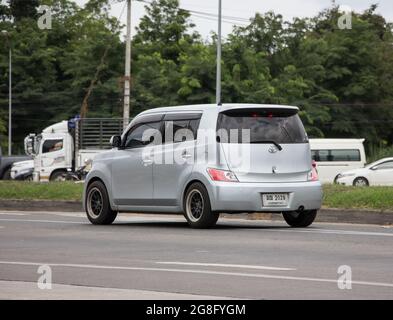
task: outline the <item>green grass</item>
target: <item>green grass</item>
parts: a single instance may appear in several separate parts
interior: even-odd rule
[[[357,187],[349,187],[337,185],[324,185],[324,207],[337,208],[345,208],[387,210],[393,211],[393,187],[367,187],[363,188]],[[71,200],[80,201],[82,194],[83,184],[76,184],[72,182],[37,183],[31,182],[7,181],[0,181],[0,199],[42,200]]]
[[[76,184],[72,182],[62,182],[40,183],[31,182],[11,181],[0,181],[0,199],[36,200],[81,200],[83,187],[83,184]]]
[[[324,199],[323,203],[324,207],[337,208],[348,208],[365,209],[388,210],[393,211],[393,187],[350,187],[338,185],[324,185]]]

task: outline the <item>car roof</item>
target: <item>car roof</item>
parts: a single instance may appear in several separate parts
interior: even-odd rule
[[[314,139],[310,139],[310,143],[319,144],[334,144],[332,145],[341,144],[352,144],[354,143],[361,144],[366,140],[362,138],[360,139],[352,139],[342,138],[344,139],[337,138],[333,139],[325,138],[312,138]]]
[[[376,161],[375,162],[375,163],[379,162],[378,163],[382,162],[393,161],[393,157],[389,157],[387,158],[383,158]]]
[[[189,105],[166,107],[161,107],[147,110],[139,114],[144,115],[153,113],[170,112],[177,112],[198,111],[202,111],[211,110],[216,107],[219,112],[233,109],[252,108],[259,108],[280,109],[284,109],[299,110],[299,108],[295,106],[276,105],[264,104],[223,104],[219,106],[215,104],[198,104],[196,105]]]

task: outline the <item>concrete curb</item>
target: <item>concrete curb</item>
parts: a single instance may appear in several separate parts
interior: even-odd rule
[[[0,200],[0,209],[10,211],[53,211],[76,212],[81,212],[83,211],[82,207],[82,203],[78,201],[62,201],[40,200]]]
[[[341,223],[358,224],[389,225],[393,225],[393,211],[383,211],[356,209],[338,209],[324,208],[319,211],[316,222]],[[11,211],[35,211],[54,212],[58,211],[71,212],[82,212],[82,203],[78,201],[61,201],[39,200],[0,200],[0,210]],[[249,220],[270,220],[275,221],[282,220],[281,215],[264,213],[256,213],[252,214],[243,214],[232,216],[225,213],[224,217],[229,218],[234,217]]]

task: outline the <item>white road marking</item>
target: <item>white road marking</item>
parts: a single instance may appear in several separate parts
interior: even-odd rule
[[[9,265],[38,266],[45,265],[49,265],[53,267],[67,267],[74,268],[97,269],[120,270],[145,271],[170,272],[175,273],[187,273],[202,274],[240,277],[253,278],[259,278],[283,280],[304,281],[327,283],[332,283],[337,284],[337,279],[316,278],[308,277],[282,276],[278,275],[258,274],[234,272],[227,272],[203,270],[185,269],[154,268],[136,267],[110,266],[83,264],[63,264],[27,262],[9,261],[0,261],[0,264]],[[352,280],[352,285],[358,285],[382,287],[388,287],[393,288],[393,283],[376,282],[368,281],[358,281]]]
[[[156,264],[173,265],[195,266],[203,266],[216,267],[231,268],[252,269],[263,270],[284,271],[290,271],[297,270],[293,268],[275,267],[263,266],[253,265],[249,265],[229,264],[207,263],[182,262],[156,262]]]
[[[379,232],[354,231],[341,230],[325,229],[306,229],[302,230],[296,229],[274,229],[276,230],[269,229],[265,229],[262,231],[275,232],[283,232],[304,233],[310,233],[325,234],[346,235],[367,236],[382,236],[393,237],[393,233]]]
[[[21,216],[30,215],[27,213],[23,213],[12,211],[2,211],[4,212],[0,212],[0,215],[6,215]]]
[[[317,228],[303,229],[303,230],[284,227],[280,229],[276,228],[272,229],[268,227],[264,228],[261,224],[261,232],[278,232],[301,233],[328,234],[339,235],[369,236],[374,236],[393,237],[393,232],[377,232],[357,231],[333,229],[323,229]],[[19,222],[51,223],[68,224],[89,224],[86,220],[78,222],[76,221],[47,220],[35,219],[4,219],[0,218],[0,221]],[[120,219],[120,221],[134,222],[138,223],[151,220],[149,219],[137,218],[130,219]],[[164,218],[160,220],[156,219],[151,219],[154,221],[158,222],[179,221],[183,221],[179,219],[174,219],[170,220]],[[255,229],[255,223],[254,225],[246,225],[237,227],[240,229],[242,228],[247,229],[249,226],[253,229]]]

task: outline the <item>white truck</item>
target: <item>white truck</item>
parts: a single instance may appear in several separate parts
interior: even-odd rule
[[[25,153],[34,157],[34,163],[33,180],[41,182],[64,180],[67,172],[76,170],[81,167],[89,160],[93,160],[95,155],[107,149],[111,148],[109,141],[110,137],[114,135],[121,135],[123,128],[123,119],[74,118],[68,121],[62,121],[46,128],[39,134],[29,134],[25,139]]]

